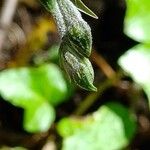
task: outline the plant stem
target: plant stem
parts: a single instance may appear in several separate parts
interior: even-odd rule
[[[97,51],[93,49],[92,52],[91,58],[94,63],[101,69],[106,76],[106,77],[111,78],[115,76],[116,74],[116,73],[113,69],[107,62],[100,54],[96,52]]]

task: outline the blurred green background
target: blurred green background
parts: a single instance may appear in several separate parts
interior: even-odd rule
[[[0,3],[0,97],[0,149],[5,150],[58,150],[140,150],[148,150],[150,147],[150,112],[149,108],[150,104],[150,0],[144,0],[83,0],[86,6],[90,8],[99,18],[95,19],[82,13],[83,18],[87,21],[91,28],[93,37],[93,49],[90,58],[94,69],[95,75],[94,83],[99,91],[95,92],[89,92],[76,87],[67,77],[60,65],[58,56],[59,50],[59,45],[61,41],[58,33],[56,24],[51,14],[47,12],[37,0],[2,0]]]

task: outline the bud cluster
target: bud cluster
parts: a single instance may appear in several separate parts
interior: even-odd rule
[[[47,10],[51,12],[56,21],[60,35],[62,41],[61,42],[59,51],[60,59],[61,64],[64,69],[69,77],[75,84],[84,89],[92,91],[96,91],[96,86],[95,88],[93,84],[94,76],[94,72],[91,64],[88,58],[90,56],[92,47],[92,39],[91,30],[88,24],[83,20],[81,15],[76,6],[69,0],[41,0],[42,4],[46,7]]]

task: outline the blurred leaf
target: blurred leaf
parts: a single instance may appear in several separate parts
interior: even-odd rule
[[[141,0],[143,1],[137,0],[127,0],[127,10],[125,20],[125,33],[132,38],[138,41],[143,42],[143,41],[148,42],[150,41],[150,28],[149,30],[150,24],[150,1],[148,0]]]
[[[64,137],[63,146],[62,150],[84,150],[82,149],[91,150],[114,150],[121,149],[128,145],[130,141],[134,135],[136,128],[136,124],[134,119],[130,114],[127,108],[124,107],[120,104],[114,103],[110,103],[108,104],[103,106],[97,111],[83,120],[84,119],[80,119],[80,123],[79,124],[79,119],[76,120],[72,118],[64,119],[58,124],[58,130],[60,134]]]
[[[5,147],[1,147],[0,150],[28,150],[26,148],[22,147],[9,147],[3,146]]]
[[[47,131],[54,121],[55,117],[55,112],[52,106],[47,103],[43,101],[38,105],[36,103],[25,110],[24,123],[24,127],[27,131],[34,132],[38,132],[40,128],[40,131]]]
[[[74,118],[76,117],[68,118],[63,118],[60,122],[57,127],[58,133],[63,137],[67,137],[72,135],[77,132],[80,132],[84,127],[86,128],[88,123],[89,126],[94,120],[91,116],[86,117],[88,118],[84,117],[86,118]]]
[[[67,86],[66,82],[63,77],[62,73],[58,67],[56,65],[52,64],[46,64],[36,68],[29,68],[25,67],[16,69],[11,69],[4,71],[0,74],[0,83],[1,81],[0,87],[0,91],[3,96],[7,99],[11,99],[12,103],[14,101],[15,104],[20,105],[25,108],[26,102],[26,101],[31,100],[33,101],[32,98],[41,99],[45,99],[49,101],[52,105],[56,105],[63,101],[67,96],[68,89]],[[23,103],[23,99],[24,101],[25,99],[24,104]]]
[[[56,26],[52,18],[44,17],[42,16],[37,22],[37,24],[33,27],[32,31],[28,34],[27,39],[27,41],[25,45],[18,50],[15,56],[14,60],[8,63],[9,67],[20,66],[25,66],[29,61],[33,55],[34,54],[42,48],[48,41],[48,34],[49,32],[54,33],[57,31]]]
[[[38,54],[34,56],[33,60],[34,64],[39,65],[44,63],[45,62],[51,62],[55,64],[60,65],[59,62],[59,47],[61,47],[57,44],[54,44],[51,46],[50,47],[47,51],[43,51],[39,53],[36,53]]]
[[[144,90],[146,93],[149,99],[149,104],[150,102],[150,45],[146,44],[139,44],[131,49],[122,56],[121,56],[119,60],[119,64],[134,80],[136,82],[141,85]]]
[[[60,46],[58,45],[54,45],[48,50],[49,52],[49,59],[53,62],[58,63],[59,61],[59,50]]]
[[[50,105],[56,105],[64,101],[67,97],[69,93],[70,89],[68,91],[68,86],[61,72],[57,66],[53,64],[46,64],[36,68],[26,68],[28,67],[13,69],[9,69],[1,72],[0,75],[0,93],[4,98],[5,99],[10,102],[14,105],[21,107],[25,109],[25,129],[31,132],[39,130],[39,131],[43,131],[47,130],[48,126],[50,126],[52,121],[54,118],[54,113]],[[49,102],[50,104],[46,103]],[[38,119],[41,118],[40,120]]]
[[[41,96],[42,96],[49,101],[52,105],[56,105],[60,103],[65,100],[69,93],[68,92],[68,86],[63,76],[61,71],[56,65],[52,64],[48,65],[42,65],[39,69],[35,69],[35,70],[39,70],[37,71],[32,70],[31,69],[30,74],[32,78],[32,87],[36,92],[37,93],[41,94]]]
[[[96,19],[98,19],[97,15],[92,11],[80,0],[71,0],[80,11]]]

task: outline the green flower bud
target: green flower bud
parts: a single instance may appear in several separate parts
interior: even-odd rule
[[[57,0],[59,7],[63,16],[64,20],[65,23],[67,28],[65,37],[66,36],[68,36],[69,40],[68,41],[74,46],[77,51],[77,52],[86,57],[89,57],[91,53],[92,41],[91,29],[90,28],[88,24],[83,20],[81,15],[76,6],[69,0]]]
[[[92,45],[92,39],[91,30],[88,24],[84,21],[80,21],[80,22],[73,24],[68,31],[67,35],[69,40],[70,44],[72,44],[72,46],[74,46],[76,51],[82,55],[86,57],[89,57],[91,53]]]
[[[96,91],[97,90],[95,86],[93,85],[94,75],[93,69],[91,64],[89,60],[85,57],[78,55],[71,45],[68,45],[68,44],[66,41],[62,43],[60,47],[60,58],[61,64],[72,81],[77,85],[82,88],[86,90],[92,91]]]
[[[83,20],[81,15],[76,6],[69,0],[40,0],[45,7],[53,16],[54,17],[57,24],[62,42],[60,48],[60,60],[63,67],[68,75],[72,81],[80,87],[84,89],[92,91],[96,91],[96,87],[94,87],[93,82],[94,78],[94,74],[92,66],[88,58],[91,54],[92,40],[91,30],[88,24]],[[81,1],[77,1],[80,2],[81,5]],[[82,3],[82,7],[83,9],[83,5]],[[84,5],[84,9],[85,11],[85,7]],[[86,10],[87,12],[87,7]]]

